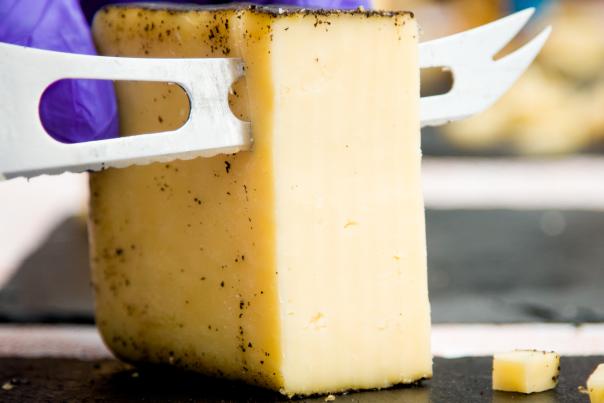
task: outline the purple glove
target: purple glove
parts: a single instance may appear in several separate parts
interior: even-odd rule
[[[250,2],[254,4],[265,5],[273,5],[294,6],[306,8],[341,9],[354,9],[360,6],[370,9],[371,0],[251,0]],[[91,21],[96,11],[104,5],[118,3],[122,4],[139,2],[142,0],[82,0],[82,8],[88,20]],[[232,2],[238,2],[240,1],[218,0],[190,0],[186,1],[172,0],[162,0],[163,3],[192,3],[205,5],[210,4],[222,4]]]
[[[79,0],[0,0],[0,41],[37,48],[75,53],[96,54],[88,25],[80,9]],[[118,118],[115,97],[112,83],[108,81],[84,80],[66,80],[52,84],[46,91],[40,106],[40,114],[45,127],[49,134],[58,141],[69,143],[104,139],[118,136]]]
[[[99,8],[106,4],[135,2],[137,0],[83,0],[81,6],[79,0],[0,0],[0,42],[4,42],[43,49],[85,54],[96,54],[88,23]],[[61,142],[72,143],[106,139],[118,136],[118,117],[114,90],[111,82],[96,80],[64,80],[53,84],[46,90],[40,105],[40,114],[45,128],[52,137]],[[292,5],[310,8],[329,8],[348,9],[362,6],[369,8],[370,0],[257,0],[256,4]],[[188,3],[209,4],[220,3],[214,0],[189,0]],[[183,2],[171,0],[172,4]]]

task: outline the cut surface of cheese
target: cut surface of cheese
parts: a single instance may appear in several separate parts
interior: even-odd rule
[[[164,363],[268,387],[290,395],[386,387],[431,377],[430,328],[423,205],[420,181],[419,84],[416,23],[410,13],[291,11],[261,8],[155,8],[148,6],[111,6],[98,13],[93,24],[94,38],[102,54],[143,57],[242,57],[246,67],[245,80],[233,87],[233,112],[252,121],[254,145],[251,151],[202,159],[109,170],[91,175],[90,239],[98,326],[106,343],[117,356],[132,363]],[[189,108],[185,94],[164,83],[117,83],[122,132],[138,134],[175,128]]]
[[[502,353],[494,355],[493,362],[492,384],[494,390],[512,392],[529,393],[540,392],[555,388],[558,380],[560,369],[560,357],[557,353],[533,350],[517,350],[512,352]]]
[[[587,381],[587,390],[591,403],[604,403],[604,363],[598,365],[594,372],[590,375]]]

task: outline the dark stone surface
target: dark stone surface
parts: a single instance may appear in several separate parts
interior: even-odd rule
[[[508,144],[500,144],[475,150],[467,148],[462,148],[452,143],[439,127],[427,127],[422,128],[421,145],[423,155],[433,157],[508,157],[518,155]]]
[[[604,321],[604,212],[577,211],[443,210],[427,210],[427,233],[430,293],[434,323],[511,322],[564,322],[583,323]]]
[[[509,142],[503,141],[500,143],[475,149],[461,147],[450,141],[446,134],[442,131],[441,127],[424,127],[422,130],[421,142],[422,152],[424,156],[439,157],[504,157],[513,157],[523,155]],[[587,146],[575,151],[574,154],[585,155],[601,155],[604,151],[604,141],[600,140],[596,140]]]
[[[0,322],[53,323],[93,323],[93,299],[90,281],[87,234],[85,221],[77,216],[64,221],[50,233],[46,241],[24,261],[4,288],[0,289]]]
[[[178,402],[283,402],[292,401],[277,393],[234,382],[213,379],[190,373],[164,370],[136,370],[126,364],[114,360],[86,361],[71,359],[52,359],[0,358],[0,384],[10,383],[14,387],[10,390],[0,389],[0,402],[44,402],[48,401],[99,402],[163,401]],[[597,364],[604,361],[604,357],[562,357],[559,385],[555,390],[526,396],[520,394],[491,391],[491,357],[448,359],[436,358],[434,362],[434,378],[419,385],[394,388],[380,391],[369,391],[337,395],[335,403],[369,402],[428,403],[514,402],[539,403],[558,403],[588,402],[587,396],[578,391]],[[294,399],[294,401],[315,402],[324,402],[324,396],[305,399]]]
[[[604,322],[604,212],[575,211],[427,210],[427,228],[429,277],[433,322],[440,323],[570,322],[575,323]],[[73,218],[64,222],[51,234],[46,242],[26,260],[5,288],[0,291],[0,322],[93,323],[93,304],[89,278],[86,229],[82,220]]]

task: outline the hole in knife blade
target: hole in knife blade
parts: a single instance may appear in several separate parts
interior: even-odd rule
[[[117,137],[153,133],[176,130],[185,124],[190,115],[190,101],[185,91],[178,84],[163,82],[128,81],[119,81],[84,79],[64,79],[51,84],[44,92],[40,101],[39,112],[42,125],[49,135],[59,142],[72,143],[94,141]],[[117,114],[120,109],[128,109],[128,114]]]
[[[446,69],[443,67],[434,67],[432,68],[425,68],[420,70],[420,81],[421,79],[420,91],[421,97],[425,97],[444,94],[451,90],[453,83],[453,76],[450,70]]]
[[[229,94],[228,98],[229,104],[230,109],[234,116],[243,121],[250,122],[250,118],[247,87],[245,75],[235,81],[231,86],[229,90]]]

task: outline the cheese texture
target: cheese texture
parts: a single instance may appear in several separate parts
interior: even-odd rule
[[[242,57],[246,66],[246,78],[235,86],[231,103],[235,114],[252,121],[254,143],[252,151],[193,160],[109,170],[91,175],[91,250],[98,327],[106,343],[117,356],[132,363],[167,363],[212,375],[242,380],[291,395],[386,387],[431,377],[430,329],[423,205],[420,182],[419,83],[416,22],[409,13],[279,11],[262,8],[216,9],[162,9],[132,6],[114,6],[97,13],[92,30],[101,54],[143,57]],[[187,97],[170,84],[117,83],[122,132],[134,134],[172,129],[187,115]]]
[[[560,357],[557,353],[533,350],[517,350],[512,352],[496,354],[493,359],[493,372],[492,377],[493,389],[501,391],[527,393],[542,392],[556,387],[560,370]]]
[[[604,403],[604,362],[603,364],[599,364],[595,371],[590,375],[587,381],[587,392],[589,393],[590,401],[592,403]]]

